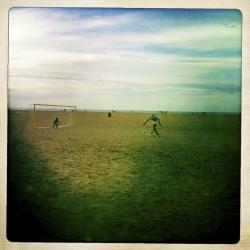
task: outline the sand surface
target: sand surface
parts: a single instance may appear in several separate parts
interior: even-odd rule
[[[157,127],[161,138],[151,134],[152,123],[142,126],[143,122],[148,118],[148,114],[114,112],[110,118],[104,113],[77,112],[77,127],[53,129],[52,122],[56,115],[63,120],[68,120],[64,113],[42,112],[39,122],[50,128],[44,129],[32,128],[30,111],[10,111],[9,116],[8,159],[8,238],[14,241],[52,241],[85,242],[195,242],[226,243],[235,242],[239,239],[240,175],[240,116],[226,115],[159,115],[162,125]],[[23,228],[24,223],[27,227]]]

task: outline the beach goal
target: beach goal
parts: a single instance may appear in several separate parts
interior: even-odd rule
[[[31,105],[32,111],[32,127],[35,128],[52,128],[53,126],[53,121],[57,118],[59,119],[60,125],[59,123],[59,128],[70,127],[75,127],[76,125],[76,106],[63,105],[47,104],[33,104]]]

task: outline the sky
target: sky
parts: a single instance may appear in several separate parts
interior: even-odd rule
[[[241,112],[241,14],[238,10],[180,9],[137,9],[115,8],[12,8],[9,13],[9,73],[8,84],[9,108],[28,108],[30,104],[35,103],[74,105],[81,109],[179,111],[230,112]]]

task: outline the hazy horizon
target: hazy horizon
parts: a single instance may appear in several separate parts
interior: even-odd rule
[[[11,8],[9,16],[9,77],[8,81],[9,101],[9,108],[26,108],[33,103],[75,105],[81,109],[106,110],[126,110],[200,112],[241,112],[241,14],[238,10],[164,9],[80,8]]]
[[[123,109],[119,110],[120,109],[115,110],[109,109],[88,109],[80,108],[76,107],[76,111],[79,112],[94,112],[92,113],[98,112],[103,113],[109,112],[134,113],[142,113],[161,114],[197,114],[204,114],[202,113],[209,114],[217,114],[215,113],[222,114],[234,114],[239,115],[242,113],[240,112],[235,112],[231,111],[225,112],[219,111],[210,111],[206,112],[202,111],[179,110],[180,111],[172,110],[127,110]],[[64,112],[65,109],[62,107],[60,108],[41,108],[43,109],[38,108],[35,110],[40,111],[52,111],[52,112],[56,111],[60,112]],[[10,108],[9,106],[8,110],[11,111],[32,111],[33,109],[32,107],[26,108]],[[70,111],[73,109],[67,108],[66,107],[66,111]]]

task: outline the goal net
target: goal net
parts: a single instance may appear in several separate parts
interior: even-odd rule
[[[32,127],[35,128],[51,128],[53,127],[53,123],[57,117],[59,121],[59,125],[58,128],[69,127],[75,127],[76,125],[76,106],[55,105],[49,104],[32,104]]]

